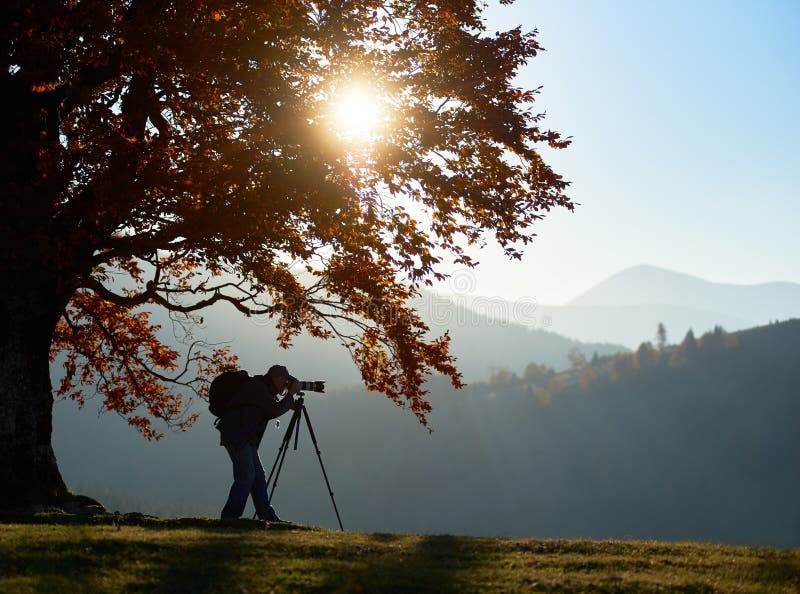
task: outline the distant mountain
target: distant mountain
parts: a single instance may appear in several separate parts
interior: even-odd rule
[[[568,306],[601,306],[608,307],[650,305],[669,305],[721,313],[732,318],[765,323],[775,319],[786,319],[800,315],[800,284],[781,282],[747,285],[715,283],[688,275],[652,266],[642,265],[626,269],[593,287],[569,302]]]
[[[713,283],[696,277],[651,266],[642,265],[626,269],[591,288],[563,306],[538,305],[526,321],[529,326],[541,328],[582,341],[619,343],[635,349],[641,342],[653,339],[658,323],[664,323],[672,341],[679,341],[691,327],[698,335],[720,325],[732,332],[772,321],[800,317],[800,284],[781,282],[752,285],[740,285]],[[479,298],[469,298],[468,307],[481,302]]]

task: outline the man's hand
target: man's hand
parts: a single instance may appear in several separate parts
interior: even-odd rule
[[[288,387],[288,394],[293,395],[299,392],[301,388],[301,384],[300,381],[296,380],[295,381],[289,384]]]
[[[300,398],[295,399],[293,403],[290,408],[294,411],[300,410],[304,403],[304,399],[302,397],[298,397]]]

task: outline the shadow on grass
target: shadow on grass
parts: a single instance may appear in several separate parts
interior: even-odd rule
[[[0,573],[5,576],[32,577],[35,591],[131,592],[231,592],[231,569],[235,567],[241,550],[222,539],[196,544],[112,541],[91,541],[61,543],[39,550],[35,545],[18,548],[15,555],[5,557],[0,563]]]
[[[81,529],[68,540],[18,541],[0,554],[0,574],[17,582],[5,582],[8,587],[32,587],[34,591],[138,592],[227,592],[272,590],[299,592],[459,592],[469,588],[468,574],[490,563],[479,545],[466,539],[448,536],[418,537],[392,534],[350,535],[294,526],[251,521],[225,521],[195,518],[169,521],[139,517],[137,525],[146,529],[129,540],[125,535],[125,526],[120,526],[120,538],[96,538],[94,531]],[[28,518],[27,524],[53,524],[85,526],[90,529],[102,525],[113,527],[113,518],[62,517]],[[169,529],[165,537],[164,528],[191,528],[185,535]]]
[[[424,536],[393,534],[346,534],[293,525],[246,520],[129,518],[144,530],[112,529],[119,518],[97,516],[93,518],[63,516],[28,518],[27,524],[78,524],[77,530],[57,531],[54,538],[47,537],[48,529],[36,531],[40,538],[14,537],[0,549],[0,574],[9,590],[111,592],[234,592],[243,591],[332,592],[424,592],[451,593],[502,588],[529,590],[540,571],[551,571],[560,582],[548,585],[547,590],[575,590],[585,573],[590,575],[582,587],[607,591],[649,588],[653,583],[635,581],[659,572],[667,578],[679,569],[688,571],[682,590],[705,591],[719,578],[777,588],[800,586],[800,555],[793,550],[724,549],[691,545],[573,541],[499,541],[449,536]],[[527,559],[548,558],[551,568],[538,564],[509,575],[510,557]],[[607,581],[628,571],[625,584]],[[734,553],[742,559],[741,565],[728,559]],[[105,525],[100,532],[91,528]]]
[[[326,573],[324,582],[320,590],[328,592],[422,592],[455,593],[467,590],[474,591],[475,585],[467,581],[477,570],[488,569],[491,563],[490,556],[475,543],[463,538],[444,535],[422,537],[414,547],[381,547],[368,551],[357,551],[357,563],[352,563],[350,568],[332,568]],[[374,541],[392,542],[391,535],[376,535]]]
[[[127,593],[152,592],[166,593],[179,592],[231,592],[240,591],[236,586],[235,569],[240,560],[241,549],[226,541],[215,540],[211,542],[189,543],[156,547],[156,554],[150,563],[151,568],[138,583],[130,583],[122,591]]]
[[[800,592],[800,556],[794,555],[788,550],[774,550],[772,551],[763,551],[760,555],[760,562],[754,572],[759,582],[763,584],[768,584],[772,586],[782,586],[791,584],[795,588],[797,592]]]

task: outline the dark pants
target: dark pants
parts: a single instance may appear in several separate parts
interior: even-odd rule
[[[257,448],[249,444],[244,444],[237,447],[225,445],[225,447],[232,461],[234,480],[226,503],[221,513],[221,518],[239,518],[243,514],[248,496],[252,496],[253,501],[258,517],[265,520],[277,520],[277,517],[269,502],[268,490],[264,470],[259,457]]]

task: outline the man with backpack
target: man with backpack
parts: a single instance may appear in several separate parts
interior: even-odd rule
[[[225,447],[232,461],[234,478],[227,501],[221,513],[221,518],[239,518],[243,514],[248,495],[252,498],[258,517],[263,520],[280,521],[270,503],[264,470],[258,455],[258,448],[269,420],[279,417],[289,411],[298,409],[302,404],[302,398],[295,399],[294,395],[300,391],[302,383],[290,375],[285,365],[273,365],[265,375],[248,376],[246,372],[228,372],[238,374],[238,378],[228,377],[237,383],[230,388],[230,400],[226,402],[217,425],[221,435],[221,445]],[[215,405],[214,398],[215,387],[212,383],[212,413]],[[283,398],[278,397],[285,391]]]

